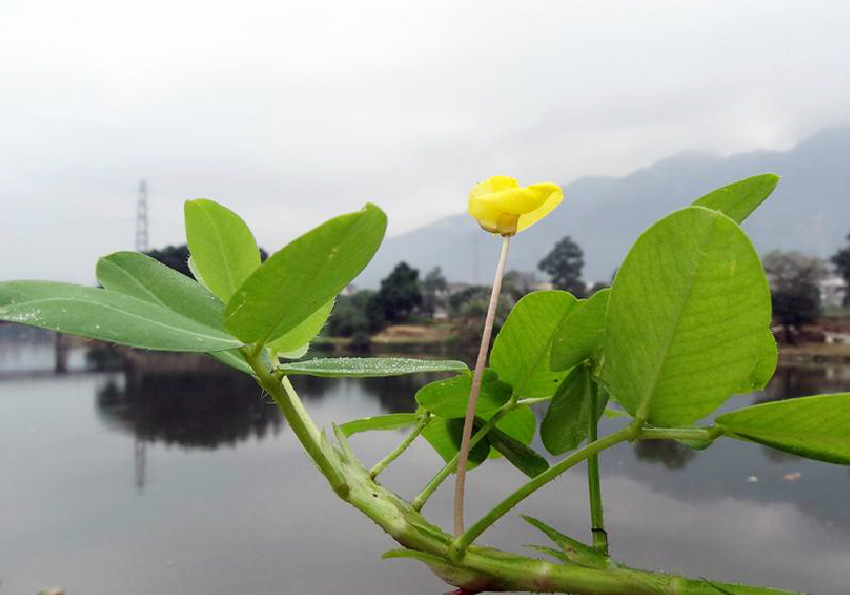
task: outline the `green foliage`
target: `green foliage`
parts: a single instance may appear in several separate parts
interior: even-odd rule
[[[407,414],[393,414],[364,418],[347,422],[340,426],[341,431],[348,437],[358,433],[373,431],[384,431],[404,429],[414,425],[419,422],[421,416],[415,413]]]
[[[595,293],[588,299],[579,301],[577,305],[562,319],[553,335],[550,366],[552,370],[567,370],[583,361],[593,357],[599,348],[604,336],[605,322],[609,292],[608,288]]]
[[[156,304],[116,292],[64,283],[44,281],[10,281],[0,283],[0,319],[81,336],[114,342],[140,348],[167,351],[206,352],[239,348],[242,343],[223,332]]]
[[[731,394],[763,389],[777,368],[777,346],[770,329],[771,297],[764,271],[748,238],[738,225],[772,193],[778,178],[768,173],[731,184],[658,221],[637,239],[610,288],[580,301],[562,290],[532,293],[517,301],[497,336],[475,411],[472,467],[500,454],[530,478],[459,536],[448,536],[417,513],[456,465],[446,465],[409,504],[373,479],[421,435],[448,464],[458,455],[472,376],[463,362],[386,358],[339,358],[280,363],[275,355],[297,357],[327,322],[331,333],[367,337],[389,319],[405,316],[417,308],[418,273],[406,265],[397,267],[378,294],[366,292],[339,299],[337,295],[366,265],[382,241],[387,217],[375,206],[332,219],[289,244],[262,264],[254,237],[239,216],[210,200],[186,202],[186,228],[197,282],[144,255],[119,251],[100,259],[96,270],[102,289],[44,281],[0,282],[0,319],[138,347],[168,351],[205,352],[253,377],[279,406],[289,426],[335,491],[411,549],[396,554],[423,560],[441,576],[465,590],[642,593],[651,585],[653,592],[780,594],[778,590],[691,580],[633,569],[608,559],[598,469],[599,453],[622,442],[671,439],[702,450],[723,436],[756,442],[809,458],[850,465],[850,392],[761,404],[718,416],[713,427],[692,425],[718,408]],[[485,530],[530,495],[581,462],[587,462],[594,546],[585,545],[534,519],[526,518],[558,546],[531,546],[555,557],[541,584],[540,561],[469,545]],[[336,446],[312,423],[288,376],[371,377],[435,372],[461,374],[429,383],[416,392],[418,411],[353,420],[335,429]],[[777,317],[783,319],[780,293],[810,281],[805,298],[822,266],[770,254],[765,258]],[[345,437],[361,432],[412,428],[403,443],[368,472],[357,460]],[[560,287],[582,292],[580,250],[567,236],[541,264]],[[542,443],[553,456],[572,453],[550,464],[530,448],[538,422],[529,404],[552,399],[540,427]],[[486,301],[486,291],[475,287],[462,297],[453,296],[453,307],[471,313]],[[602,414],[635,418],[618,431],[597,438],[595,425]],[[446,281],[434,270],[424,281],[428,294],[442,293]],[[605,408],[610,395],[626,412]],[[841,253],[832,259],[840,267]]]
[[[538,269],[550,275],[551,280],[556,288],[567,291],[578,297],[584,297],[586,291],[582,276],[584,264],[584,252],[570,236],[566,236],[558,241],[549,254],[538,263]]]
[[[248,277],[226,305],[224,327],[245,342],[268,342],[290,331],[334,297],[363,270],[381,243],[386,227],[386,215],[378,208],[369,204],[363,210],[334,218],[295,240],[272,256]]]
[[[99,259],[96,268],[97,281],[107,290],[123,294],[161,306],[211,327],[222,330],[223,303],[197,282],[150,257],[136,252],[117,252]]]
[[[293,329],[267,344],[269,349],[284,357],[294,358],[303,356],[306,351],[310,341],[319,333],[327,320],[333,308],[335,300],[331,299],[320,307],[317,311],[307,317]]]
[[[740,224],[765,200],[770,196],[775,189],[780,179],[776,174],[761,174],[744,179],[713,191],[694,201],[692,206],[699,206],[722,212]]]
[[[453,459],[460,449],[463,427],[463,418],[449,419],[435,417],[422,432],[423,436],[442,459],[447,463]],[[488,457],[490,450],[490,441],[485,437],[470,450],[468,469],[471,469],[485,461]]]
[[[717,427],[732,436],[765,444],[774,448],[808,458],[846,465],[850,465],[850,393],[806,397],[755,405],[719,416],[715,421]]]
[[[324,358],[281,364],[279,369],[287,375],[304,375],[324,377],[384,377],[423,373],[467,371],[467,365],[460,361],[450,360],[420,360],[408,358],[367,358],[342,357],[338,358]]]
[[[241,217],[214,201],[206,199],[197,199],[184,202],[185,227],[188,246],[194,265],[209,289],[226,303],[242,284],[260,265],[260,255],[255,238]]]
[[[658,426],[688,424],[708,415],[742,385],[752,372],[770,322],[769,290],[758,257],[748,238],[733,221],[724,215],[701,207],[689,207],[665,217],[640,236],[616,276],[608,302],[604,343],[605,361],[604,378],[611,395],[632,415]]]
[[[495,341],[490,358],[491,366],[501,380],[511,385],[515,393],[521,398],[546,397],[553,394],[564,373],[550,371],[551,343],[558,324],[575,306],[577,301],[571,294],[561,291],[547,291],[528,294],[517,302],[504,324]]]
[[[588,437],[590,421],[597,422],[605,410],[607,399],[598,399],[596,415],[591,411],[592,407],[591,390],[597,390],[588,366],[580,366],[573,369],[560,385],[551,402],[540,428],[542,441],[547,451],[554,455],[560,455],[575,449]]]

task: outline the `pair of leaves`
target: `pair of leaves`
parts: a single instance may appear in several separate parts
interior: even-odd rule
[[[128,345],[133,347],[166,351],[199,352],[222,351],[241,347],[242,343],[224,332],[155,302],[108,290],[91,288],[72,284],[44,281],[11,281],[0,283],[0,319],[81,336]]]
[[[470,373],[448,379],[432,382],[418,391],[415,398],[421,407],[436,416],[422,434],[446,462],[450,462],[460,449],[463,424],[472,381]],[[490,448],[504,456],[526,474],[533,477],[549,467],[547,462],[528,447],[533,438],[537,420],[529,406],[520,406],[505,414],[479,443],[472,449],[469,460],[476,465],[492,454]],[[482,423],[495,415],[510,399],[513,391],[511,386],[503,382],[491,371],[485,371],[480,394],[476,404],[475,430],[480,429]]]
[[[369,204],[361,211],[336,217],[296,239],[261,264],[256,241],[245,223],[239,216],[211,200],[197,199],[185,203],[187,241],[198,276],[226,305],[223,324],[225,329],[243,341],[267,344],[272,350],[289,355],[301,355],[308,342],[320,330],[331,310],[335,296],[364,269],[380,245],[386,228],[386,216],[378,207]]]

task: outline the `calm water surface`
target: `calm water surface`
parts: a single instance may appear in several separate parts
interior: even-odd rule
[[[417,562],[379,560],[394,543],[364,517],[337,499],[312,467],[273,406],[261,398],[252,382],[232,374],[127,377],[122,373],[80,373],[63,377],[19,373],[52,367],[50,347],[4,348],[0,355],[0,595],[26,595],[55,584],[71,595],[265,595],[270,593],[327,594],[438,594],[447,588]],[[603,485],[613,555],[633,565],[728,580],[762,583],[830,595],[846,595],[850,589],[850,474],[847,467],[811,462],[751,444],[722,440],[708,451],[698,453],[673,443],[624,444],[602,455]],[[297,378],[295,384],[319,424],[413,409],[412,393],[427,377],[382,380],[324,380]],[[559,526],[567,533],[588,539],[584,469],[575,469],[525,503],[520,509]],[[734,398],[729,408],[764,400],[850,390],[850,367],[783,369],[765,393]],[[492,461],[470,475],[471,520],[520,484],[523,477],[501,461]],[[402,495],[412,498],[441,464],[425,443],[417,443],[401,462],[390,467],[383,480]],[[513,515],[484,535],[486,544],[515,547],[545,541]],[[400,432],[356,436],[352,443],[366,464],[374,463],[402,439]],[[449,527],[451,487],[449,482],[424,509],[431,519]],[[84,365],[79,353],[71,358],[72,367]],[[618,425],[607,420],[604,432]]]

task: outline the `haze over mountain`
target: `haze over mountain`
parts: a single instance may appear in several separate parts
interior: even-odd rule
[[[565,202],[552,214],[513,241],[507,269],[536,271],[537,263],[563,235],[570,235],[585,252],[585,281],[609,280],[637,236],[655,220],[718,187],[755,174],[775,172],[783,178],[772,196],[743,225],[761,254],[773,249],[794,250],[826,258],[845,242],[850,226],[850,127],[825,129],[784,152],[760,151],[724,156],[687,152],[670,157],[623,177],[581,177],[565,187]],[[413,231],[387,239],[357,283],[360,287],[375,287],[397,262],[404,260],[423,274],[439,265],[448,280],[485,283],[491,280],[498,252],[499,239],[481,231],[466,213],[447,217]]]

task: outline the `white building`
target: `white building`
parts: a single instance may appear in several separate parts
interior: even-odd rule
[[[848,291],[848,286],[846,281],[840,276],[831,276],[821,279],[818,283],[822,307],[842,307]]]

